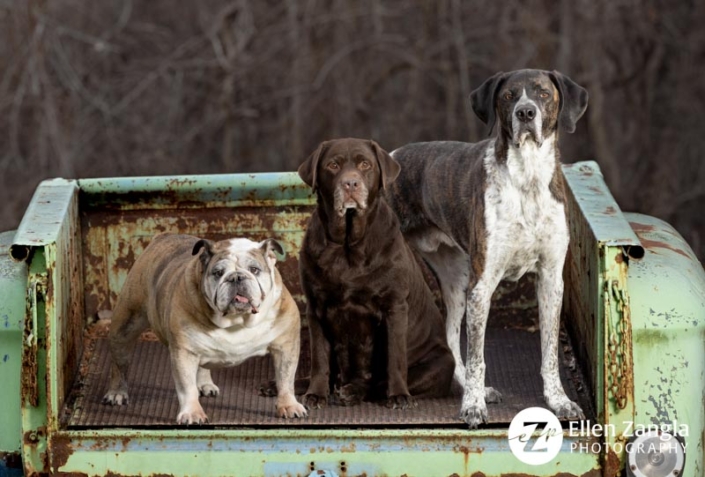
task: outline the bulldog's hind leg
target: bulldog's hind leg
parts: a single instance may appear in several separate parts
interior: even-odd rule
[[[139,335],[150,326],[146,314],[143,310],[131,310],[119,300],[112,318],[108,340],[112,359],[109,389],[103,398],[103,403],[113,405],[127,405],[129,400],[126,376]]]
[[[219,395],[219,389],[217,385],[215,385],[212,379],[210,369],[199,367],[197,374],[197,386],[199,390],[199,394],[202,396],[210,396],[214,397]]]

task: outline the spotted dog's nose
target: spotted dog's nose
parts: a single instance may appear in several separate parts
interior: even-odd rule
[[[533,120],[536,116],[536,107],[532,105],[528,104],[520,106],[516,109],[515,114],[518,119],[523,122],[528,122]]]

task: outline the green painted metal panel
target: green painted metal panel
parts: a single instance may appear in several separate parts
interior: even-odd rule
[[[2,383],[2,403],[0,414],[0,452],[19,452],[21,445],[20,392],[20,377],[22,357],[22,339],[23,321],[25,310],[25,298],[27,279],[27,268],[25,263],[11,260],[9,250],[15,231],[0,233],[0,383]]]
[[[675,229],[663,221],[641,214],[625,214],[646,249],[644,259],[631,265],[629,269],[634,355],[634,378],[637,407],[636,421],[643,425],[670,425],[677,429],[685,424],[689,432],[686,437],[687,451],[685,475],[701,476],[705,470],[703,459],[705,420],[705,272],[691,249]]]

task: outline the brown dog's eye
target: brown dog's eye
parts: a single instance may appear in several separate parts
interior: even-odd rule
[[[253,275],[257,276],[259,275],[261,270],[259,268],[255,267],[250,267],[249,270]]]
[[[329,164],[328,162],[327,168],[333,171],[335,171],[339,169],[339,165],[335,162],[330,162]]]
[[[371,168],[371,164],[368,161],[364,160],[363,161],[359,163],[359,168],[362,170],[366,170]]]

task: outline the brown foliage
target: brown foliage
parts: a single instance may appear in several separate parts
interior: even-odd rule
[[[622,208],[660,216],[675,225],[701,256],[705,256],[705,175],[703,122],[705,117],[705,3],[697,1],[577,0],[544,1],[442,0],[436,2],[397,0],[171,1],[8,0],[0,4],[0,168],[1,172],[0,229],[15,228],[36,184],[43,178],[293,170],[320,140],[342,136],[373,137],[389,150],[412,141],[441,139],[478,140],[483,128],[468,106],[468,93],[494,71],[531,67],[561,70],[586,87],[592,96],[588,112],[574,135],[562,137],[564,161],[595,159],[600,163],[611,188]]]

